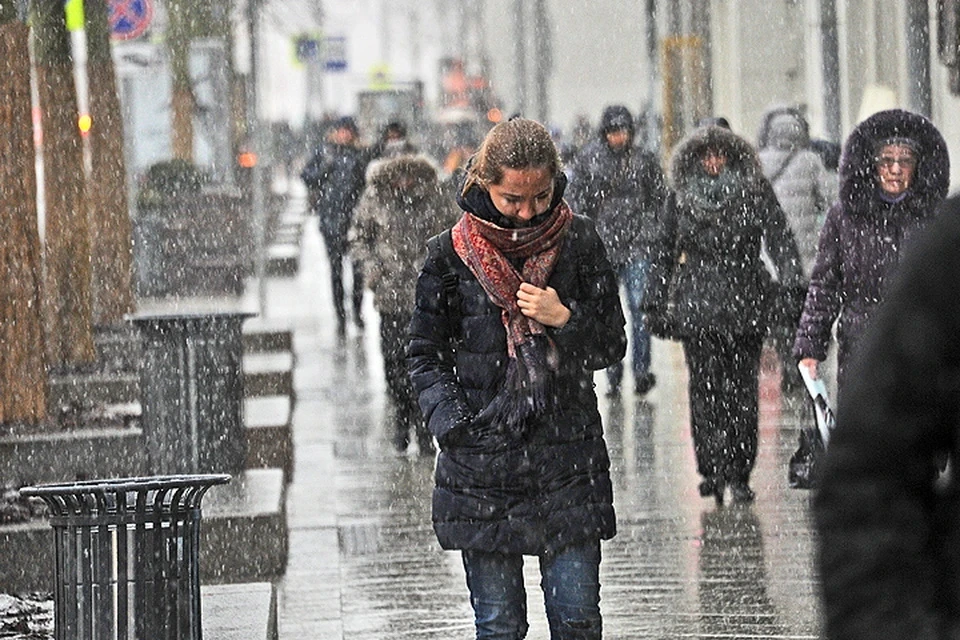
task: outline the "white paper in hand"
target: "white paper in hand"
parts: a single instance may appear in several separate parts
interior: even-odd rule
[[[831,433],[835,425],[835,417],[828,401],[826,386],[821,378],[813,379],[806,368],[798,363],[798,368],[807,390],[813,400],[817,424],[824,446],[826,448]]]

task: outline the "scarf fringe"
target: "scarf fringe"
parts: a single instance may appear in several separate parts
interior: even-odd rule
[[[527,434],[529,417],[551,413],[559,409],[559,400],[556,393],[555,358],[551,358],[551,352],[555,347],[546,335],[537,335],[517,345],[516,356],[509,361],[503,387],[494,400],[497,418],[503,425],[507,434],[522,440]]]

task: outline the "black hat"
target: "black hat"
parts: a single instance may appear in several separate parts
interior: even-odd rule
[[[605,108],[602,114],[600,124],[600,133],[604,135],[610,132],[618,130],[627,130],[632,137],[635,130],[633,117],[627,107],[620,105],[612,105]]]
[[[333,129],[349,129],[355,136],[359,135],[359,130],[355,120],[350,116],[342,116],[334,122]]]

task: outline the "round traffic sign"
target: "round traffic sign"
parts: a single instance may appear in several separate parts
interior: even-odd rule
[[[112,37],[121,40],[128,40],[140,37],[147,29],[153,16],[153,9],[151,0],[109,0],[109,21]]]

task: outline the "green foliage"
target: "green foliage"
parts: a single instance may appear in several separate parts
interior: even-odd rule
[[[160,205],[178,196],[198,194],[209,179],[209,175],[188,161],[179,159],[157,162],[149,168],[144,177],[137,201],[139,207]]]

